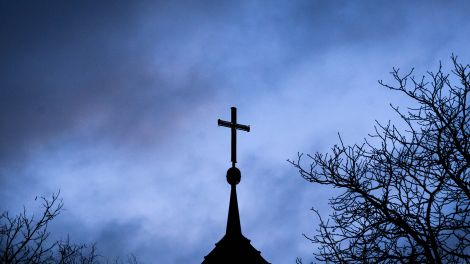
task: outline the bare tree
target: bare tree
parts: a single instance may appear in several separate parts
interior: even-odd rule
[[[77,244],[71,243],[68,237],[63,241],[50,241],[48,227],[52,220],[60,214],[63,208],[63,202],[59,197],[59,193],[53,194],[50,199],[43,197],[38,198],[42,204],[43,209],[41,215],[37,218],[28,215],[25,207],[19,215],[11,216],[6,211],[0,215],[0,263],[5,264],[19,264],[23,263],[32,264],[90,264],[109,263],[122,264],[126,263],[133,264],[139,263],[134,255],[130,256],[127,261],[121,261],[117,259],[114,261],[104,260],[99,256],[95,245]]]
[[[341,195],[330,199],[330,205],[334,211],[326,221],[317,211],[312,209],[320,219],[318,234],[308,238],[318,246],[318,252],[314,253],[317,260],[332,263],[470,263],[470,175],[469,171],[470,125],[469,118],[470,66],[459,63],[456,57],[452,56],[453,67],[452,74],[444,74],[441,64],[436,73],[430,72],[421,78],[413,77],[413,70],[403,76],[395,67],[391,73],[398,84],[389,85],[379,81],[385,88],[403,93],[417,104],[404,111],[392,105],[394,110],[404,122],[405,128],[399,129],[389,122],[385,124],[377,123],[375,130],[362,144],[346,146],[340,138],[340,143],[332,148],[330,153],[307,155],[308,162],[301,153],[296,161],[290,161],[307,181],[341,189]]]

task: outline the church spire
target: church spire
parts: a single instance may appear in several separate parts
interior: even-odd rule
[[[241,173],[239,169],[234,165],[237,163],[236,154],[236,130],[242,130],[248,132],[250,131],[250,127],[246,125],[238,124],[237,121],[237,111],[236,107],[231,107],[231,122],[223,121],[225,120],[218,119],[218,125],[220,126],[229,127],[231,130],[231,158],[232,166],[227,172],[227,181],[231,186],[231,191],[229,209],[226,232],[226,235],[241,235],[241,229],[238,206],[236,190],[236,185],[240,182],[241,178]]]
[[[217,125],[231,128],[231,157],[232,167],[228,169],[226,178],[231,187],[230,200],[226,231],[225,236],[217,243],[215,248],[204,258],[203,264],[237,263],[269,264],[250,243],[250,240],[243,236],[241,229],[236,190],[236,185],[240,182],[241,176],[241,171],[234,165],[237,163],[236,156],[236,130],[250,131],[250,127],[245,125],[237,124],[236,107],[231,107],[231,122],[224,121],[219,119]]]

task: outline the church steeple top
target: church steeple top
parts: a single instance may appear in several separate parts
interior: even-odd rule
[[[236,185],[240,182],[241,178],[241,172],[236,166],[237,161],[236,156],[236,130],[242,130],[248,132],[250,131],[250,127],[246,125],[238,124],[237,121],[237,111],[236,107],[231,107],[231,122],[225,121],[218,118],[218,125],[231,128],[231,157],[232,167],[228,169],[226,177],[227,181],[231,186],[231,191],[227,224],[226,231],[226,235],[230,236],[235,235],[241,235],[241,229],[238,206],[236,189]]]
[[[237,113],[235,107],[231,107],[231,122],[224,121],[219,119],[217,125],[231,128],[231,158],[232,166],[228,169],[226,178],[231,187],[231,190],[226,232],[225,236],[217,243],[215,248],[204,258],[203,264],[214,263],[243,263],[264,264],[268,263],[250,243],[250,240],[243,236],[241,229],[236,189],[236,185],[241,181],[241,171],[234,165],[237,163],[236,154],[236,130],[250,131],[250,127],[246,125],[237,124]]]

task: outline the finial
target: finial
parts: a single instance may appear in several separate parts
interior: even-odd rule
[[[241,178],[241,173],[239,169],[233,166],[234,167],[232,167],[228,169],[226,179],[227,177],[227,182],[231,185],[236,185],[240,182]]]

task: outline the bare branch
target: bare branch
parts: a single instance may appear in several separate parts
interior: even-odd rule
[[[338,188],[343,191],[339,196],[330,199],[330,204],[334,211],[325,222],[315,210],[320,222],[317,235],[307,238],[318,246],[316,260],[337,263],[470,263],[470,175],[469,171],[470,155],[470,121],[468,115],[469,109],[467,95],[470,91],[470,66],[458,63],[456,56],[452,55],[453,68],[452,75],[444,74],[442,64],[433,72],[419,78],[413,76],[413,70],[403,75],[395,67],[391,73],[397,83],[396,87],[379,81],[381,85],[393,91],[398,91],[415,101],[416,105],[404,111],[395,106],[391,106],[407,127],[403,132],[390,123],[384,124],[377,122],[374,133],[360,145],[345,146],[340,136],[338,145],[334,146],[328,154],[318,153],[310,155],[299,154],[296,161],[289,161],[306,181]],[[309,159],[310,165],[305,165],[305,157]]]

